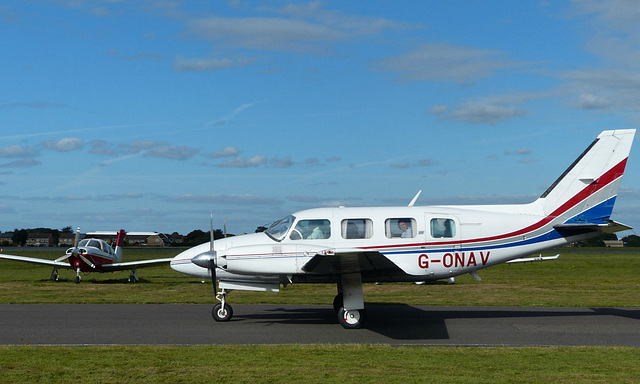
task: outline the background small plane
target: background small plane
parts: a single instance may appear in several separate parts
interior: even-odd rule
[[[58,281],[59,277],[58,268],[74,269],[76,272],[75,282],[80,284],[81,278],[80,272],[110,272],[122,270],[132,270],[128,281],[133,283],[139,281],[137,273],[137,269],[156,265],[169,263],[172,259],[170,258],[136,261],[122,263],[122,250],[126,234],[125,230],[119,230],[115,250],[105,240],[88,238],[79,241],[80,229],[78,228],[76,232],[74,243],[74,247],[67,249],[66,254],[58,259],[52,260],[5,254],[0,254],[0,259],[12,260],[53,266],[53,270],[50,276],[51,281]]]
[[[528,204],[449,206],[414,206],[416,198],[406,207],[344,207],[311,209],[294,213],[274,223],[264,232],[211,241],[182,252],[170,262],[174,270],[201,278],[212,278],[215,292],[218,279],[220,291],[215,297],[221,302],[215,306],[212,313],[215,321],[229,321],[234,313],[226,300],[226,294],[232,290],[279,291],[280,284],[301,283],[337,283],[337,294],[333,303],[339,323],[346,328],[359,328],[365,321],[363,282],[418,282],[445,279],[468,273],[478,279],[478,270],[510,261],[534,261],[525,256],[599,235],[631,229],[610,219],[635,134],[635,129],[603,131],[552,185],[536,200]]]

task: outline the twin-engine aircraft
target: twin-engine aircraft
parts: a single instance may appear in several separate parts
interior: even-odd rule
[[[363,282],[419,282],[446,279],[467,273],[477,278],[480,269],[515,260],[528,261],[524,256],[607,233],[613,233],[631,228],[610,219],[634,136],[635,130],[603,131],[564,173],[534,202],[516,205],[414,206],[416,198],[406,207],[323,208],[300,211],[275,222],[264,232],[215,240],[184,251],[171,260],[171,267],[177,271],[202,278],[212,278],[215,291],[218,279],[220,291],[215,297],[221,302],[215,306],[212,313],[215,321],[229,321],[234,313],[226,300],[226,294],[233,290],[278,291],[280,284],[301,283],[337,283],[337,294],[333,303],[339,323],[346,328],[359,328],[365,321]]]
[[[119,230],[115,250],[106,241],[99,239],[84,239],[79,241],[80,229],[78,228],[76,232],[74,243],[74,247],[67,249],[66,254],[58,259],[52,260],[4,254],[0,254],[0,259],[5,259],[53,266],[53,270],[50,276],[51,281],[58,281],[59,277],[58,268],[74,269],[76,272],[75,282],[80,284],[81,278],[80,272],[110,272],[122,270],[132,270],[128,281],[134,283],[140,280],[137,274],[137,269],[171,262],[171,258],[158,259],[129,262],[122,263],[122,250],[126,234],[125,230]]]

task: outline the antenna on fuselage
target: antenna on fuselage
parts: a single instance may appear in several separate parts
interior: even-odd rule
[[[414,205],[416,202],[422,191],[423,190],[419,190],[417,194],[415,196],[411,201],[408,206],[410,207],[414,206]]]

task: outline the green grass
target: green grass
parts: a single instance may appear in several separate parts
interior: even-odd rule
[[[334,345],[224,346],[156,347],[148,346],[72,347],[0,347],[0,382],[98,383],[161,382],[184,383],[204,382],[239,383],[331,383],[335,382],[386,383],[636,383],[640,374],[640,350],[635,348],[578,347],[564,348],[477,348]],[[557,261],[497,266],[479,272],[484,281],[478,282],[468,275],[457,277],[455,286],[442,283],[419,285],[408,283],[365,285],[365,300],[369,303],[399,303],[413,305],[485,305],[542,306],[640,307],[640,251],[619,253],[602,250],[562,250]],[[61,281],[56,283],[47,280],[52,268],[0,260],[0,303],[210,303],[214,301],[211,284],[175,272],[167,266],[140,269],[138,273],[142,281],[136,284],[127,283],[128,272],[83,274],[83,282],[77,286],[73,281],[75,272],[61,269]],[[227,296],[231,303],[301,303],[330,305],[335,294],[335,285],[289,285],[278,294],[236,291]],[[180,251],[172,249],[152,250],[126,249],[126,260],[171,257]],[[26,250],[16,254],[54,259],[62,253]]]
[[[416,285],[411,283],[365,284],[365,301],[369,303],[398,303],[412,305],[480,305],[503,306],[577,306],[600,307],[640,307],[640,251],[628,253],[609,252],[605,249],[579,250],[560,250],[561,257],[554,261],[501,265],[479,271],[483,281],[479,282],[468,275],[458,276],[454,285],[439,282],[425,285]],[[61,281],[54,283],[49,280],[50,267],[12,261],[0,260],[0,303],[212,303],[214,299],[210,281],[203,285],[198,279],[175,272],[168,265],[137,270],[142,281],[136,284],[127,283],[128,271],[83,274],[81,284],[74,284],[75,271],[60,270]],[[234,291],[228,297],[231,303],[260,304],[331,304],[337,288],[329,284],[295,284],[282,288],[280,293]],[[174,249],[143,250],[128,248],[125,252],[126,260],[173,257],[181,250]],[[26,249],[17,253],[28,256],[54,259],[62,253],[55,251],[37,251]]]
[[[182,383],[215,382],[224,383],[485,383],[636,383],[640,374],[640,351],[630,348],[472,348],[367,346],[353,345],[325,345],[311,346],[287,345],[283,346],[218,346],[162,347],[135,346],[127,347],[0,347],[0,377],[4,383],[30,382],[64,383],[155,383],[159,382]]]

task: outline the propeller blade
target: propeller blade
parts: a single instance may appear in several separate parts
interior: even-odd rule
[[[77,228],[74,241],[74,249],[77,249],[80,233],[80,229],[78,226]]]
[[[56,262],[60,262],[71,257],[71,254],[67,255],[65,255],[61,257],[54,260]]]
[[[210,261],[210,267],[209,267],[211,271],[212,282],[214,293],[215,294],[217,294],[217,282],[216,269],[215,260],[213,257]]]
[[[210,251],[213,251],[214,249],[214,239],[213,220],[213,214],[211,210],[210,227]]]
[[[211,210],[210,223],[210,252],[211,256],[209,260],[209,268],[211,272],[212,281],[214,292],[214,294],[217,294],[217,282],[216,271],[217,267],[216,262],[216,256],[214,248],[214,240],[213,217],[213,213]]]
[[[80,258],[87,264],[92,268],[95,269],[95,265],[89,260],[84,256],[83,255],[79,255]]]

